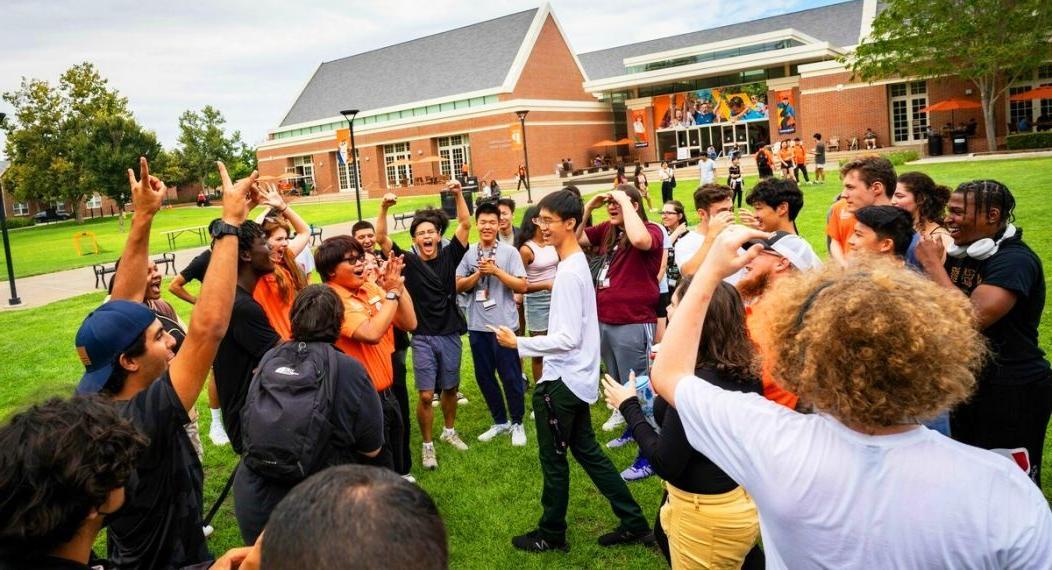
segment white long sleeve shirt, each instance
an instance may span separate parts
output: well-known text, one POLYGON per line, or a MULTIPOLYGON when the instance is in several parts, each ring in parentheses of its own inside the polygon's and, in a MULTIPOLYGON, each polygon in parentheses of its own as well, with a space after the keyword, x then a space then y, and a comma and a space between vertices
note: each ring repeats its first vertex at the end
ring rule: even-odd
POLYGON ((548 329, 546 336, 522 337, 517 338, 519 354, 524 357, 543 357, 543 373, 539 382, 562 380, 575 396, 590 405, 598 400, 598 385, 600 338, 595 293, 588 264, 584 252, 577 252, 558 264, 551 294, 548 329))

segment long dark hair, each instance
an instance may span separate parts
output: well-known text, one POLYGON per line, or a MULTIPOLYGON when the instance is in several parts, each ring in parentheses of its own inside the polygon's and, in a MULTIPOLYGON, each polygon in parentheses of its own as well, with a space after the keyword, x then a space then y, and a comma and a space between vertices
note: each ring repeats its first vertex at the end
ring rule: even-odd
POLYGON ((538 229, 532 218, 539 216, 540 207, 535 205, 528 208, 525 212, 520 226, 520 230, 514 244, 517 249, 521 247, 534 238, 538 229))
MULTIPOLYGON (((733 286, 721 281, 714 291, 705 318, 695 365, 696 369, 707 368, 715 370, 741 383, 750 384, 758 382, 760 376, 755 347, 748 334, 745 322, 745 307, 738 292, 733 286)), ((693 278, 687 276, 681 280, 674 293, 677 303, 681 301, 693 278)))
POLYGON ((950 188, 936 184, 932 178, 923 172, 907 172, 898 176, 898 183, 904 185, 913 196, 916 204, 917 212, 918 229, 928 222, 933 222, 941 225, 945 217, 945 209, 951 194, 950 188))
MULTIPOLYGON (((623 226, 615 226, 611 224, 609 229, 606 233, 600 253, 605 254, 609 253, 616 244, 623 250, 631 245, 623 226)), ((648 221, 639 190, 633 184, 620 184, 614 190, 619 190, 624 192, 636 206, 635 210, 644 223, 648 221)))

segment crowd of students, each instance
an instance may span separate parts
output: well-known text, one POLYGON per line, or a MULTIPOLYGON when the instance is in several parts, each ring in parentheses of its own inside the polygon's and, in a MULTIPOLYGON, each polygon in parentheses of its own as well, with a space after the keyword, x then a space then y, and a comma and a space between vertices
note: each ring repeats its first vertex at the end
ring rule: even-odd
MULTIPOLYGON (((436 403, 443 420, 438 442, 461 453, 470 449, 456 428, 464 334, 492 424, 476 438, 483 444, 508 436, 513 447, 527 446, 526 416, 532 406, 542 484, 538 525, 511 539, 512 547, 530 552, 565 551, 571 453, 609 504, 619 524, 596 540, 603 546, 657 543, 672 567, 1052 567, 1052 515, 1039 487, 1043 445, 1052 405, 1052 373, 1037 338, 1046 293, 1041 263, 1014 224, 1015 199, 1009 189, 992 179, 966 182, 951 192, 920 172, 897 175, 889 160, 869 155, 842 165, 843 190, 829 212, 826 231, 830 262, 824 264, 795 226, 805 200, 795 178, 805 160, 745 192, 737 157, 725 185, 707 168, 691 198, 699 222, 691 229, 682 202, 665 199, 658 224, 647 220, 648 187, 642 172, 585 201, 574 186, 548 194, 514 226, 515 200, 482 201, 471 215, 457 182, 455 227, 441 210, 418 209, 410 226, 410 249, 391 240, 386 219, 397 198, 385 195, 377 218, 308 250, 309 226, 273 188, 253 176, 232 182, 221 164, 222 216, 210 225, 213 245, 172 282, 172 291, 195 306, 188 326, 160 296, 160 275, 148 259, 150 229, 166 190, 144 159, 128 179, 135 212, 109 300, 85 317, 74 342, 85 369, 75 396, 34 405, 0 426, 0 561, 13 568, 83 568, 96 562, 91 545, 105 526, 108 548, 98 562, 111 568, 362 567, 383 560, 392 567, 444 568, 448 559, 446 530, 431 499, 413 483, 406 362, 411 348, 423 469, 439 466, 433 427, 436 403), (215 559, 208 549, 201 458, 193 406, 211 375, 212 442, 232 445, 240 460, 228 485, 244 546, 215 559), (610 447, 637 445, 637 457, 620 474, 591 427, 602 372, 610 447), (658 517, 651 526, 628 483, 656 475, 665 481, 658 517), (194 278, 203 281, 197 297, 183 287, 194 278), (257 202, 267 208, 255 221, 246 218, 257 202)), ((663 198, 671 198, 675 174, 663 173, 663 198)))

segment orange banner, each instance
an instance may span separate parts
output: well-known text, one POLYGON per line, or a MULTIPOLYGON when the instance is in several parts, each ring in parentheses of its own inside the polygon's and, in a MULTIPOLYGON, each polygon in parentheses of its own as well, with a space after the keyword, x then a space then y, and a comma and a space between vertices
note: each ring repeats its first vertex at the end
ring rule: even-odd
POLYGON ((512 144, 515 148, 522 148, 523 142, 522 128, 520 124, 512 124, 510 127, 510 131, 509 133, 512 144))
POLYGON ((649 144, 647 118, 645 110, 636 110, 632 112, 632 138, 635 148, 646 148, 649 144))
POLYGON ((337 149, 337 159, 340 165, 345 165, 353 161, 350 156, 350 133, 349 129, 339 129, 336 131, 337 149))

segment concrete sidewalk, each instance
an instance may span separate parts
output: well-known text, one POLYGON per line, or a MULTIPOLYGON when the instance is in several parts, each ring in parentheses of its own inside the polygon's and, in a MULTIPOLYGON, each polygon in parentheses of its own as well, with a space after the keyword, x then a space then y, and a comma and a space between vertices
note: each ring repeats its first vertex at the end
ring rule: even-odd
MULTIPOLYGON (((5 293, 0 300, 0 310, 13 310, 34 308, 77 296, 104 290, 95 288, 95 276, 91 266, 17 279, 15 284, 22 303, 16 306, 9 306, 6 301, 10 296, 5 282, 0 288, 5 293)), ((208 247, 202 245, 195 247, 175 250, 176 259, 175 268, 176 273, 181 270, 196 256, 208 247)), ((535 203, 547 194, 562 188, 561 180, 544 180, 535 182, 532 194, 535 203)), ((350 234, 354 221, 322 226, 323 238, 344 234, 350 234)), ((583 194, 587 194, 607 189, 609 182, 589 182, 577 183, 583 194)), ((527 202, 527 193, 523 191, 509 195, 523 208, 527 202)), ((401 227, 396 230, 393 216, 389 216, 387 222, 392 235, 408 231, 401 227)), ((353 196, 348 196, 347 200, 353 200, 353 196)), ((171 272, 165 277, 172 277, 171 272)))

